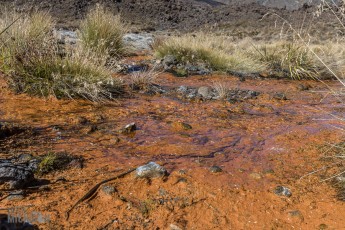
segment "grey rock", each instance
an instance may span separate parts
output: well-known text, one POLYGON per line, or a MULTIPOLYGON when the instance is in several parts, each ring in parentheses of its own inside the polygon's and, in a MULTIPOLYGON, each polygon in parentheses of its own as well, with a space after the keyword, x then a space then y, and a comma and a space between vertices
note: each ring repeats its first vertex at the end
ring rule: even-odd
POLYGON ((57 29, 59 30, 54 30, 53 33, 54 37, 56 37, 59 43, 62 44, 68 44, 72 45, 77 43, 78 39, 77 33, 74 31, 62 29, 57 29))
POLYGON ((184 86, 179 86, 181 87, 178 87, 176 91, 180 93, 186 93, 188 91, 188 87, 184 86))
POLYGON ((274 99, 279 100, 287 100, 287 98, 285 94, 283 93, 275 93, 273 96, 274 99))
POLYGON ((135 170, 136 177, 141 178, 149 178, 162 177, 168 174, 165 168, 154 162, 151 162, 147 164, 139 167, 135 170))
POLYGON ((33 169, 24 164, 19 164, 13 163, 7 160, 1 160, 0 163, 0 184, 8 183, 10 185, 10 189, 19 189, 24 187, 35 179, 33 169))
POLYGON ((210 170, 209 168, 210 172, 215 173, 219 173, 223 171, 222 168, 221 168, 218 166, 212 166, 211 168, 210 166, 210 170))
POLYGON ((148 34, 139 34, 129 33, 123 36, 123 43, 127 46, 134 48, 136 50, 151 50, 151 46, 154 41, 152 35, 148 34))
POLYGON ((10 201, 16 201, 23 200, 24 198, 25 193, 24 192, 23 190, 19 190, 17 191, 11 192, 7 198, 6 199, 10 201))
POLYGON ((298 90, 303 91, 309 90, 311 87, 310 85, 306 84, 299 84, 297 87, 298 90))
POLYGON ((274 191, 275 194, 279 196, 283 196, 290 197, 292 196, 292 193, 290 189, 286 187, 282 186, 277 186, 274 191))
POLYGON ((185 69, 188 73, 188 75, 207 75, 211 73, 212 71, 209 69, 205 67, 201 64, 202 65, 190 65, 188 64, 184 67, 185 69))
POLYGON ((170 67, 177 64, 178 63, 177 58, 173 55, 166 55, 163 59, 162 64, 165 70, 172 68, 170 67))
POLYGON ((119 131, 121 133, 125 134, 129 134, 137 130, 137 127, 135 123, 133 122, 134 123, 127 124, 124 128, 119 131))
POLYGON ((205 98, 209 98, 213 97, 211 95, 211 89, 209 87, 203 86, 204 87, 200 87, 198 90, 198 94, 205 98))
POLYGON ((288 215, 290 218, 290 219, 295 221, 302 222, 304 221, 304 217, 300 211, 298 210, 292 210, 294 211, 290 211, 289 210, 288 215))
POLYGON ((107 195, 113 195, 116 191, 115 187, 113 186, 112 186, 107 185, 103 186, 101 190, 107 195))
POLYGON ((170 230, 183 230, 181 228, 174 224, 170 224, 169 228, 170 226, 170 230))

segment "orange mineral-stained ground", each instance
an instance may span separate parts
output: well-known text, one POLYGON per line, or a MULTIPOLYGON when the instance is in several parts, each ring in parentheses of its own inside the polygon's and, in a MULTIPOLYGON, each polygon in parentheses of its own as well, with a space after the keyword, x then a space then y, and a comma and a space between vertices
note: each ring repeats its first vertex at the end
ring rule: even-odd
MULTIPOLYGON (((173 94, 149 95, 137 93, 110 103, 96 104, 81 100, 59 100, 51 98, 45 99, 22 94, 18 95, 10 91, 5 81, 1 81, 0 102, 0 121, 12 122, 35 130, 34 134, 7 137, 0 146, 0 155, 2 159, 14 154, 30 153, 34 155, 42 155, 48 152, 65 152, 85 158, 84 168, 76 167, 58 171, 37 177, 49 181, 43 188, 27 190, 23 199, 15 200, 1 199, 1 207, 32 205, 30 209, 50 216, 50 223, 40 224, 41 229, 282 229, 345 229, 344 219, 345 205, 336 198, 336 190, 328 183, 320 181, 337 172, 338 168, 306 175, 331 163, 321 159, 323 146, 341 141, 343 136, 342 122, 334 117, 344 117, 344 106, 336 96, 328 93, 329 89, 319 82, 270 79, 248 79, 241 81, 236 77, 219 75, 209 76, 191 76, 187 78, 179 78, 167 73, 158 75, 157 83, 171 90, 183 85, 193 87, 210 86, 214 82, 221 82, 231 88, 251 90, 261 93, 255 98, 231 102, 219 100, 185 100, 173 94), (98 182, 149 162, 153 161, 165 167, 169 173, 168 177, 149 180, 138 179, 132 174, 105 184, 92 199, 82 202, 71 211, 69 219, 65 219, 65 212, 98 182), (138 129, 131 135, 124 135, 117 131, 134 121, 138 129), (291 190, 292 197, 279 196, 274 193, 276 186, 285 186, 291 190), (210 171, 211 166, 219 166, 223 171, 216 173, 210 171)), ((329 81, 328 85, 334 89, 340 89, 339 83, 329 81)), ((1 192, 3 198, 7 192, 1 192)))

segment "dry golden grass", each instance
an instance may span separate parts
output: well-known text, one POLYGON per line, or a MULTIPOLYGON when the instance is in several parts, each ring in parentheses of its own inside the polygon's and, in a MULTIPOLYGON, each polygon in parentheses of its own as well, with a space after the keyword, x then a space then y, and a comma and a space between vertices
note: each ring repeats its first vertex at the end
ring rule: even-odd
POLYGON ((242 52, 235 47, 235 45, 224 36, 216 36, 211 34, 199 33, 195 35, 186 35, 170 37, 160 42, 154 46, 156 55, 157 57, 162 58, 167 55, 174 55, 180 63, 197 65, 199 64, 204 65, 214 71, 222 71, 226 72, 228 71, 246 73, 260 72, 265 69, 265 65, 254 59, 246 55, 246 53, 242 52))
POLYGON ((123 37, 127 30, 127 26, 121 21, 120 15, 115 15, 100 5, 97 5, 96 7, 90 10, 86 17, 81 23, 79 31, 79 36, 83 45, 87 48, 92 50, 95 52, 102 54, 106 53, 113 57, 122 55, 125 50, 123 42, 123 37))
POLYGON ((73 47, 67 47, 62 56, 56 39, 52 34, 54 23, 51 17, 47 13, 37 12, 30 14, 18 14, 12 11, 5 11, 0 21, 0 28, 6 28, 6 26, 17 20, 1 37, 4 43, 0 50, 1 64, 0 69, 7 74, 11 86, 18 92, 28 93, 33 95, 46 96, 52 95, 58 98, 66 97, 73 98, 84 98, 94 101, 99 101, 105 99, 110 99, 120 91, 122 84, 120 80, 112 78, 112 74, 111 67, 106 66, 109 55, 97 53, 80 45, 73 47))
POLYGON ((148 71, 140 71, 131 73, 129 77, 129 84, 132 89, 135 90, 149 89, 149 87, 153 85, 158 75, 158 71, 157 73, 154 69, 152 69, 148 71))

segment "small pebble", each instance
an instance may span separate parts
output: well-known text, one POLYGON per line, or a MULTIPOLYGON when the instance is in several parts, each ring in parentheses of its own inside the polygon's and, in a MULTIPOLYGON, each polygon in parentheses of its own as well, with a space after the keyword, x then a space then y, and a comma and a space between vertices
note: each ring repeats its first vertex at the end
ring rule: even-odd
POLYGON ((290 189, 286 187, 282 186, 277 186, 274 191, 275 194, 279 196, 283 196, 290 197, 292 196, 292 193, 290 189))
POLYGON ((221 168, 218 166, 212 166, 211 168, 210 166, 210 170, 209 168, 210 172, 215 173, 219 173, 223 171, 222 168, 221 168))
POLYGON ((170 226, 170 230, 183 230, 181 228, 174 224, 170 224, 169 228, 170 226))
POLYGON ((113 195, 116 191, 115 187, 107 185, 106 185, 102 187, 102 191, 107 195, 113 195))
POLYGON ((275 93, 273 97, 274 99, 279 100, 287 100, 287 98, 285 94, 283 93, 275 93))
POLYGON ((262 179, 262 176, 258 173, 251 173, 249 176, 252 178, 257 180, 262 179))
POLYGON ((135 173, 138 178, 149 178, 162 177, 168 174, 165 168, 154 162, 151 162, 147 164, 139 167, 136 169, 135 173))
POLYGON ((129 123, 131 124, 127 124, 124 128, 119 131, 121 133, 125 134, 129 134, 137 130, 137 127, 135 123, 129 123))

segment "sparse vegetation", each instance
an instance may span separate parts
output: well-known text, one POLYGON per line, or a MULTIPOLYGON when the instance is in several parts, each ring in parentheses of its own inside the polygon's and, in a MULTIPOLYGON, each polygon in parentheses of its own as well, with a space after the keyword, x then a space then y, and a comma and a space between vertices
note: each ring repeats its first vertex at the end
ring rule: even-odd
POLYGON ((269 76, 276 77, 299 79, 310 79, 329 78, 333 76, 324 65, 315 57, 314 53, 318 54, 324 61, 327 65, 332 67, 338 73, 343 73, 345 69, 345 61, 344 57, 345 49, 343 43, 325 42, 322 44, 308 44, 308 48, 304 43, 297 41, 280 41, 278 40, 269 42, 257 41, 256 42, 245 40, 238 42, 231 41, 226 37, 200 33, 196 35, 186 35, 164 39, 160 39, 153 47, 155 49, 157 57, 162 58, 168 55, 173 55, 180 64, 188 64, 204 66, 214 71, 221 71, 231 73, 238 73, 245 74, 266 72, 269 76))
POLYGON ((19 15, 12 12, 5 12, 3 17, 0 22, 1 29, 18 18, 20 19, 15 23, 3 34, 2 39, 6 42, 0 51, 2 62, 1 68, 9 77, 10 85, 18 92, 28 93, 34 95, 47 96, 52 95, 58 98, 66 97, 73 98, 85 98, 92 101, 99 101, 103 99, 111 99, 121 91, 122 84, 121 80, 113 78, 111 68, 108 64, 108 55, 104 54, 96 53, 92 50, 80 45, 73 47, 66 48, 62 56, 61 50, 52 34, 54 23, 48 13, 36 12, 30 15, 26 14, 19 15))
POLYGON ((307 48, 292 42, 283 42, 277 43, 269 45, 264 45, 256 48, 257 54, 257 58, 264 63, 267 63, 269 69, 272 73, 281 77, 291 77, 292 79, 296 79, 309 78, 314 79, 318 78, 320 66, 321 65, 317 66, 315 61, 310 53, 307 48))
POLYGON ((218 96, 219 96, 219 99, 223 99, 227 98, 227 97, 229 93, 229 89, 224 83, 218 82, 214 82, 212 86, 212 88, 216 91, 218 96))
POLYGON ((129 77, 129 83, 131 87, 133 90, 137 90, 148 89, 153 84, 157 77, 158 73, 156 72, 152 69, 153 70, 145 71, 139 71, 131 73, 129 77))
POLYGON ((123 54, 125 50, 122 39, 127 29, 125 24, 121 21, 121 17, 112 13, 104 8, 103 6, 97 5, 96 7, 90 10, 86 17, 81 23, 79 33, 82 45, 86 48, 91 50, 101 55, 108 54, 113 57, 116 57, 123 54))
POLYGON ((163 58, 168 55, 173 55, 179 63, 184 64, 201 65, 211 69, 214 71, 221 71, 225 72, 229 71, 245 73, 262 72, 266 67, 258 61, 250 57, 245 53, 235 48, 234 44, 225 37, 200 33, 196 35, 185 35, 167 38, 154 45, 156 56, 160 58, 163 58))
POLYGON ((49 153, 43 156, 40 160, 37 171, 38 174, 46 174, 56 170, 60 170, 64 169, 74 160, 78 161, 81 165, 82 161, 82 158, 72 156, 64 152, 59 153, 49 152, 49 153))

